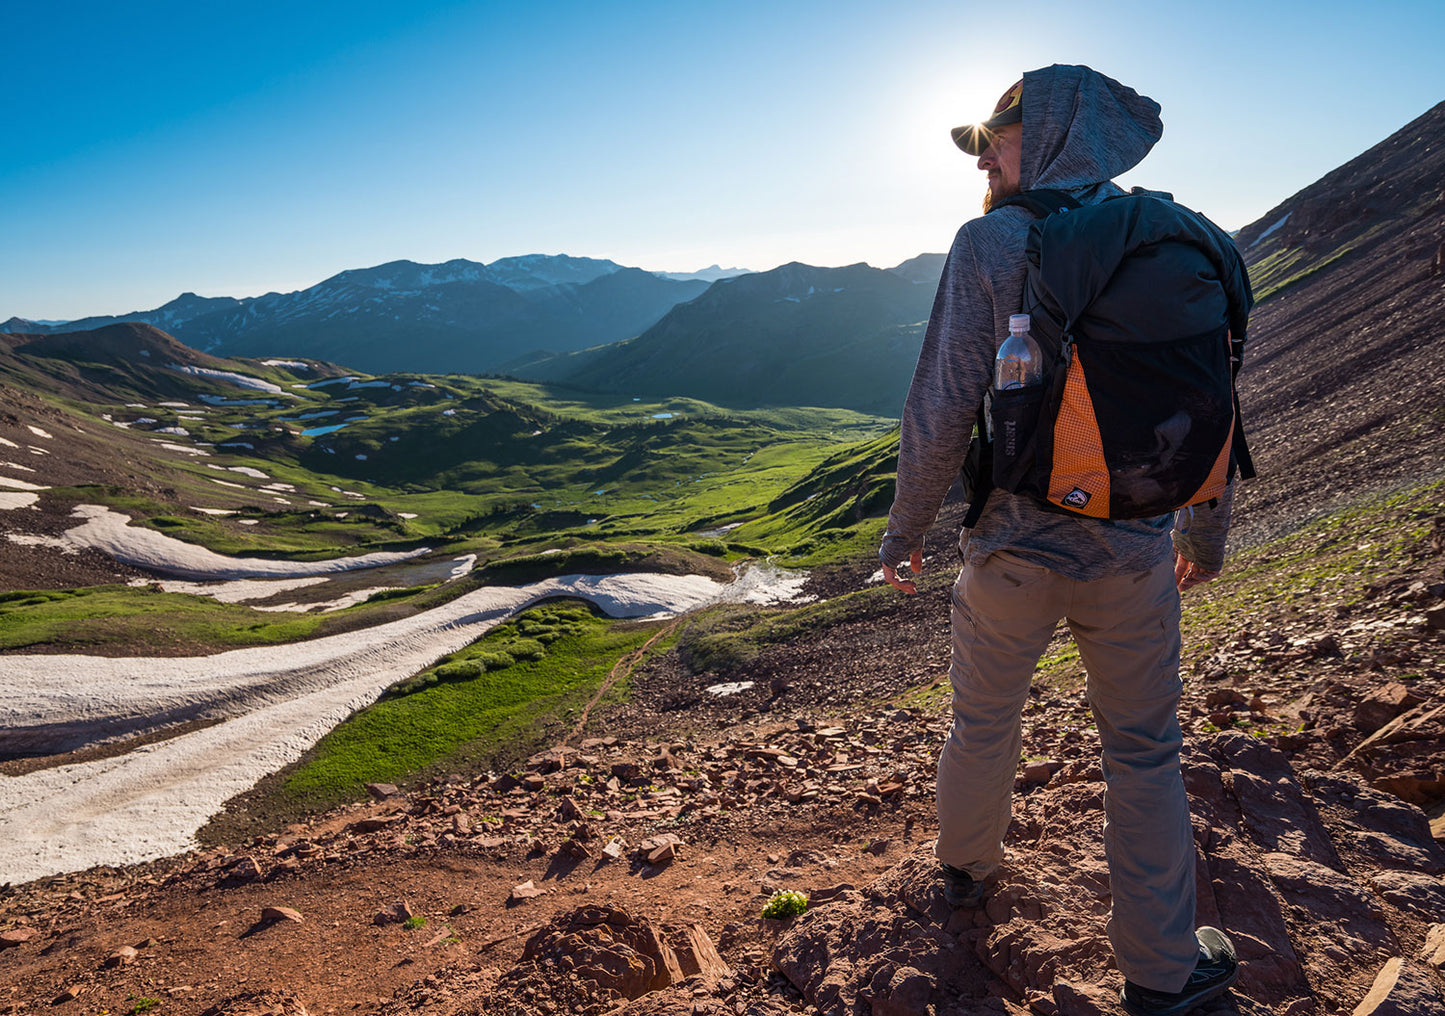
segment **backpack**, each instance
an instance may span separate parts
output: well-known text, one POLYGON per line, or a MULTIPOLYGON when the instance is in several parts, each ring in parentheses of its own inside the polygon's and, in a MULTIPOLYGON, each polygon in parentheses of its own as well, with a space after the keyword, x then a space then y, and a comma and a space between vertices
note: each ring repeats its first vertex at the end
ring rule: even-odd
POLYGON ((1026 241, 1027 270, 1022 310, 1031 316, 1031 334, 1043 353, 1043 384, 1000 391, 989 385, 962 477, 971 506, 963 525, 975 526, 992 486, 1032 497, 1044 508, 1102 519, 1145 519, 1218 498, 1237 470, 1246 479, 1255 475, 1240 423, 1235 378, 1240 365, 1253 296, 1241 256, 1229 236, 1201 215, 1173 202, 1170 195, 1136 189, 1130 193, 1085 206, 1064 192, 1037 190, 1003 199, 994 208, 1017 204, 1036 215, 1026 241))

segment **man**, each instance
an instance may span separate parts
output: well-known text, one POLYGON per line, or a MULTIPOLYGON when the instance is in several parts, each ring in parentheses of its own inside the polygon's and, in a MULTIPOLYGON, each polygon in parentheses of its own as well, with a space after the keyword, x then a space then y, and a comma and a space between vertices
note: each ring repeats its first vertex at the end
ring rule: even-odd
MULTIPOLYGON (((964 567, 952 591, 952 679, 954 720, 938 765, 938 855, 947 901, 956 906, 980 906, 1001 861, 1021 743, 1020 717, 1035 666, 1061 618, 1067 619, 1088 672, 1088 693, 1100 735, 1106 785, 1104 838, 1114 897, 1108 932, 1125 982, 1120 1001, 1135 1016, 1183 1013, 1231 984, 1237 974, 1233 947, 1220 931, 1195 928, 1194 843, 1179 763, 1179 590, 1214 577, 1221 568, 1230 497, 1195 510, 1186 534, 1171 531, 1174 515, 1122 522, 1045 510, 1030 498, 995 489, 974 527, 961 533, 964 567)), ((961 227, 947 260, 902 419, 897 493, 880 551, 885 579, 910 595, 916 586, 896 572, 906 560, 915 575, 921 570, 923 538, 959 470, 1010 314, 1019 312, 1026 267, 1023 247, 1033 214, 999 201, 1022 191, 1047 188, 1066 192, 1085 205, 1124 193, 1110 179, 1138 164, 1163 133, 1157 103, 1086 67, 1055 66, 1024 74, 983 124, 953 130, 954 141, 987 173, 986 214, 961 227)))

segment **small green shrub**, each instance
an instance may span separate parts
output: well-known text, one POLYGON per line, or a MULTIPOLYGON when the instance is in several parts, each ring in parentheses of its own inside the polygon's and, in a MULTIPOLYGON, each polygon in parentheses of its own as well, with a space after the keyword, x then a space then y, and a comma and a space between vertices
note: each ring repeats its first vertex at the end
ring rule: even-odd
POLYGON ((427 922, 425 917, 420 915, 415 915, 406 919, 403 923, 403 927, 408 930, 414 930, 425 926, 427 922))
POLYGON ((449 663, 437 668, 435 672, 438 679, 444 681, 452 681, 469 680, 479 676, 484 672, 484 668, 475 661, 462 661, 464 662, 449 663))
POLYGON ((479 652, 472 658, 472 662, 482 667, 489 672, 505 669, 515 664, 515 658, 506 651, 479 652))
POLYGON ((762 917, 772 919, 780 919, 789 918, 800 915, 806 911, 809 900, 808 896, 795 890, 782 890, 773 894, 762 910, 762 917))
POLYGON ((523 660, 532 661, 539 660, 547 655, 546 647, 534 639, 523 638, 510 643, 507 652, 516 660, 523 660))

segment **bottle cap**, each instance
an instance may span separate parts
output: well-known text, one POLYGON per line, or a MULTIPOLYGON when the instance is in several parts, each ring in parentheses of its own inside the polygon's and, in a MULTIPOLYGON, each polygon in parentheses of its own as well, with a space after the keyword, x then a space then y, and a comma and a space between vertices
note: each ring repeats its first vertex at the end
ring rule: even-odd
POLYGON ((1029 314, 1014 314, 1009 316, 1009 328, 1010 332, 1024 332, 1029 331, 1031 322, 1029 314))

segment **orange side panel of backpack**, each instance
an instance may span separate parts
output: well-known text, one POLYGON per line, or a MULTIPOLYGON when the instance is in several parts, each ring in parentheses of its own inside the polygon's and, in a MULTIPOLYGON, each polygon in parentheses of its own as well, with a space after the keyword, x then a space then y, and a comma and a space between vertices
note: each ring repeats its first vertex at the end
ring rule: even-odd
POLYGON ((1071 361, 1054 429, 1052 473, 1049 478, 1048 499, 1055 504, 1091 517, 1108 518, 1110 514, 1110 477, 1103 451, 1103 443, 1079 357, 1075 356, 1071 361))
POLYGON ((1205 483, 1199 489, 1185 504, 1190 505, 1200 504, 1222 496, 1227 484, 1228 468, 1233 447, 1234 430, 1239 424, 1238 419, 1232 419, 1229 433, 1205 483))

